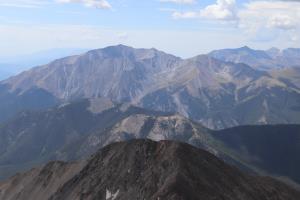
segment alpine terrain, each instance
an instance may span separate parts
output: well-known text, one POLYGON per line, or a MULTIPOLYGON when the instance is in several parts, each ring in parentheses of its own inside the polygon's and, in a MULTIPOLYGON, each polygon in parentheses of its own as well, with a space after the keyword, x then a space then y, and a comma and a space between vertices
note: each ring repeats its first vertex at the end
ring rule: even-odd
POLYGON ((86 199, 111 200, 146 199, 155 200, 159 199, 172 200, 203 199, 210 200, 215 199, 234 200, 238 199, 245 200, 296 200, 300 198, 300 192, 293 189, 271 178, 246 175, 237 169, 226 164, 211 154, 207 152, 182 143, 167 141, 155 142, 148 140, 134 140, 129 142, 114 143, 102 149, 95 154, 87 161, 82 161, 70 163, 58 162, 52 162, 42 167, 34 169, 25 173, 16 175, 7 181, 0 183, 0 198, 10 200, 21 200, 25 199, 38 200, 42 199, 47 200, 67 200, 86 199))
MULTIPOLYGON (((93 98, 104 97, 116 102, 125 102, 140 106, 148 109, 169 112, 177 112, 184 116, 199 122, 210 128, 219 129, 241 125, 258 124, 287 124, 300 122, 299 104, 300 100, 300 87, 297 78, 300 70, 295 69, 295 73, 281 73, 273 70, 265 71, 257 69, 251 62, 239 63, 234 63, 235 60, 223 60, 219 56, 201 55, 188 59, 184 59, 153 49, 135 49, 127 46, 119 45, 91 51, 81 55, 68 57, 54 61, 47 65, 37 67, 1 82, 0 87, 0 102, 10 102, 0 106, 0 120, 5 121, 19 111, 29 109, 40 109, 60 103, 86 98, 93 98), (32 99, 42 103, 31 105, 32 99)), ((296 50, 286 52, 280 54, 298 57, 296 50)), ((260 57, 268 56, 266 52, 259 52, 260 57)), ((293 63, 288 63, 284 66, 294 66, 293 63)), ((243 48, 246 52, 255 50, 243 48)))

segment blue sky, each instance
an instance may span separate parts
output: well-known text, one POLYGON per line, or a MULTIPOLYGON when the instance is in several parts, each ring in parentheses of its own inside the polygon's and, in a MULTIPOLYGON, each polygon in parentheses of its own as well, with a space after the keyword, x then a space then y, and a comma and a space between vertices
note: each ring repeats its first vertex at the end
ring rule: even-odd
POLYGON ((38 51, 56 48, 99 48, 120 43, 132 46, 149 48, 154 47, 182 57, 189 57, 215 49, 240 47, 246 45, 259 49, 266 49, 274 46, 279 48, 300 47, 300 1, 271 1, 265 0, 261 1, 209 0, 0 0, 0 56, 7 56, 32 53, 38 51))

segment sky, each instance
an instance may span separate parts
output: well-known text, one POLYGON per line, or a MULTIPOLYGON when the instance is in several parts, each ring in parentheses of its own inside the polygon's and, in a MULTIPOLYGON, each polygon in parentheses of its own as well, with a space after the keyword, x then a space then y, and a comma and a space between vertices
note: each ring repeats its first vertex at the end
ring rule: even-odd
POLYGON ((256 49, 265 49, 276 47, 281 49, 291 47, 300 47, 300 0, 284 0, 280 1, 268 0, 258 0, 254 1, 244 0, 0 0, 0 57, 27 54, 49 49, 64 48, 73 48, 94 49, 112 45, 123 44, 139 48, 156 48, 185 58, 208 52, 216 49, 241 47, 246 45, 256 49))

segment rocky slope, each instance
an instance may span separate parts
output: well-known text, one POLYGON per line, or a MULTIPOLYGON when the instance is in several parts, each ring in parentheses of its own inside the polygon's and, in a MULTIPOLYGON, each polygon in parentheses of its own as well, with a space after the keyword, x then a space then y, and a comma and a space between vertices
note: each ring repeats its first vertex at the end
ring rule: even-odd
POLYGON ((98 99, 83 100, 60 106, 45 111, 31 112, 24 112, 0 126, 0 135, 1 139, 0 144, 0 179, 10 176, 17 172, 51 160, 73 160, 87 157, 93 153, 98 149, 113 142, 127 140, 137 138, 149 138, 154 140, 171 139, 184 141, 201 146, 204 148, 209 148, 206 144, 208 129, 177 114, 152 111, 125 104, 120 104, 112 102, 107 99, 102 98, 98 99))
POLYGON ((12 91, 18 90, 25 91, 33 87, 43 88, 44 89, 60 99, 65 99, 69 100, 75 98, 107 97, 116 101, 130 101, 141 93, 153 84, 155 84, 155 76, 169 69, 181 59, 154 49, 136 49, 121 45, 90 51, 80 56, 72 56, 57 60, 45 66, 38 67, 2 82, 10 85, 12 91))
POLYGON ((98 149, 117 141, 124 141, 132 139, 145 138, 157 141, 162 140, 175 140, 185 142, 209 151, 220 158, 242 169, 256 173, 284 177, 287 181, 300 183, 300 175, 297 170, 300 166, 297 156, 300 152, 298 141, 300 137, 300 129, 298 125, 266 126, 248 126, 216 131, 209 130, 201 125, 178 114, 157 112, 151 111, 126 104, 118 104, 106 99, 101 98, 79 101, 50 109, 46 111, 32 112, 25 112, 0 127, 0 180, 16 173, 47 162, 51 160, 62 160, 67 161, 85 158, 94 153, 98 149), (282 164, 282 157, 277 155, 285 155, 286 160, 282 164))
POLYGON ((45 200, 49 198, 51 194, 55 193, 63 184, 72 178, 78 173, 80 172, 85 165, 86 162, 83 161, 79 162, 67 163, 59 161, 52 161, 44 166, 34 168, 24 173, 19 173, 17 174, 6 182, 0 182, 0 200, 11 200, 15 199, 22 200, 30 199, 35 200, 45 200))
POLYGON ((300 192, 292 189, 284 184, 267 177, 257 177, 246 175, 235 168, 231 167, 207 152, 182 143, 168 141, 154 142, 147 140, 133 140, 135 141, 117 143, 109 145, 98 152, 85 164, 75 163, 68 164, 59 162, 53 162, 42 168, 34 169, 24 174, 20 174, 3 183, 0 184, 0 198, 4 200, 39 199, 63 200, 90 199, 110 200, 147 199, 163 199, 168 200, 183 199, 204 199, 208 200, 213 199, 236 200, 234 199, 253 200, 295 200, 300 198, 300 192))
MULTIPOLYGON (((279 76, 254 69, 248 65, 225 62, 204 55, 184 60, 154 49, 136 49, 120 45, 91 51, 83 55, 63 58, 44 66, 38 67, 1 82, 0 98, 1 102, 11 102, 9 98, 17 98, 10 105, 0 106, 0 121, 6 119, 22 109, 31 108, 22 102, 21 96, 36 88, 48 94, 52 106, 54 101, 58 102, 84 98, 105 97, 118 102, 127 102, 154 110, 176 112, 197 121, 210 128, 219 129, 240 125, 257 124, 294 123, 300 123, 300 112, 295 107, 299 106, 300 98, 299 84, 295 84, 296 79, 286 73, 279 76)), ((261 52, 262 57, 269 56, 261 52)))
POLYGON ((286 77, 287 81, 283 81, 283 79, 277 79, 265 72, 259 72, 246 65, 242 64, 225 63, 205 56, 199 56, 182 63, 174 72, 168 75, 171 84, 154 92, 148 94, 141 99, 139 105, 146 108, 178 112, 185 116, 197 121, 210 128, 218 129, 240 125, 257 124, 299 123, 299 111, 292 108, 299 106, 300 99, 299 87, 291 83, 290 79, 286 77))
POLYGON ((290 68, 280 69, 270 71, 270 74, 275 78, 281 80, 281 81, 286 83, 290 85, 292 86, 290 87, 296 87, 300 88, 300 67, 294 67, 290 68))

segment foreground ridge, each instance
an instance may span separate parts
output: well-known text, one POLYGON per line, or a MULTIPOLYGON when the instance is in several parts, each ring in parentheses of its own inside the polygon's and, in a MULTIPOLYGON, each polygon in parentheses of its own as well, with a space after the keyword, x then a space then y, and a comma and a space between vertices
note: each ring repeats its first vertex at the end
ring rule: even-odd
POLYGON ((169 200, 186 199, 216 199, 233 200, 237 199, 248 200, 275 200, 300 199, 300 193, 277 181, 266 177, 255 177, 244 174, 237 169, 226 164, 211 154, 205 151, 191 146, 187 144, 171 141, 164 141, 156 142, 149 140, 133 140, 126 142, 120 142, 109 145, 100 150, 87 161, 83 161, 74 163, 52 162, 41 168, 34 169, 26 173, 17 175, 4 183, 0 183, 0 199, 6 200, 39 199, 63 200, 74 199, 111 199, 119 200, 138 199, 165 199, 169 200))

